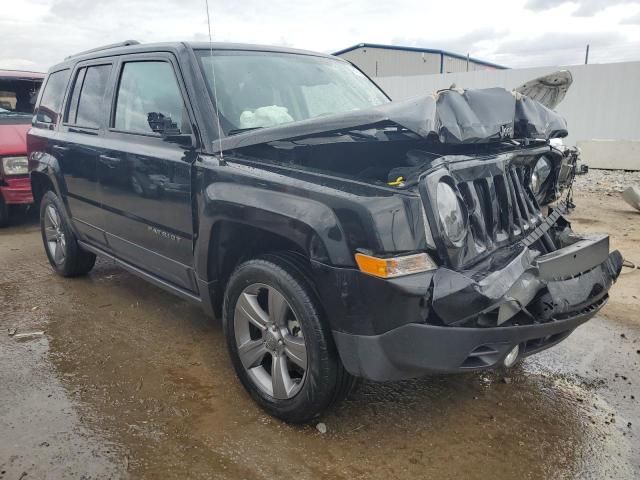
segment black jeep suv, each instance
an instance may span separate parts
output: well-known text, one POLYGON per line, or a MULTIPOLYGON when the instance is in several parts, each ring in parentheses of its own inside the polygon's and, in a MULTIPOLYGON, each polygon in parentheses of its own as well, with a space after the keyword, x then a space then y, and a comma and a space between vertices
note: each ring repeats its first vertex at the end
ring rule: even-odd
POLYGON ((230 44, 141 44, 131 41, 78 54, 51 69, 39 97, 28 142, 32 188, 40 205, 44 248, 54 270, 65 277, 87 274, 99 255, 221 317, 233 365, 246 390, 265 410, 291 423, 308 420, 348 393, 356 376, 384 382, 439 372, 457 372, 504 366, 558 343, 605 305, 610 287, 617 277, 623 260, 617 251, 610 254, 607 235, 585 237, 573 234, 559 207, 543 217, 530 186, 535 164, 557 154, 548 140, 568 134, 563 118, 529 97, 502 89, 449 90, 403 102, 393 102, 369 79, 348 62, 327 55, 281 48, 230 44))

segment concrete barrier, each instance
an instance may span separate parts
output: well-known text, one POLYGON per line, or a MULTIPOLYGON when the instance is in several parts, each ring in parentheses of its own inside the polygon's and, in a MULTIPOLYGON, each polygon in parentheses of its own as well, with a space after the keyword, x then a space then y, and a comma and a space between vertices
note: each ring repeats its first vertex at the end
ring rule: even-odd
POLYGON ((576 142, 581 151, 581 160, 591 168, 601 169, 622 170, 632 170, 636 171, 640 170, 640 141, 608 140, 585 140, 576 142))

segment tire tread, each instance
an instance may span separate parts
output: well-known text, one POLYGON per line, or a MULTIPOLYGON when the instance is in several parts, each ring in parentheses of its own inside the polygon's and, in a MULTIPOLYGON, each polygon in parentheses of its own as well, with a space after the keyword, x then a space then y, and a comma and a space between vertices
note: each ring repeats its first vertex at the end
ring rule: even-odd
POLYGON ((313 337, 319 342, 318 349, 319 353, 318 364, 322 366, 318 383, 327 387, 325 390, 313 393, 304 404, 304 408, 285 409, 282 401, 268 401, 259 393, 255 392, 249 381, 244 378, 242 367, 238 365, 238 361, 232 356, 237 373, 254 400, 271 414, 291 423, 305 423, 316 417, 325 410, 346 397, 355 384, 355 378, 346 372, 339 358, 330 329, 323 318, 324 314, 313 284, 309 263, 304 257, 294 252, 278 252, 263 255, 245 262, 238 266, 229 279, 228 287, 225 291, 223 321, 229 349, 235 348, 229 335, 230 309, 230 291, 246 269, 257 268, 274 271, 275 275, 287 278, 287 283, 293 287, 297 300, 304 304, 305 311, 313 317, 307 323, 307 327, 312 326, 315 330, 313 337))
POLYGON ((94 266, 96 259, 96 255, 90 252, 83 250, 77 242, 76 237, 71 229, 65 216, 61 200, 54 192, 49 190, 43 195, 40 207, 40 217, 43 242, 46 254, 50 263, 56 272, 64 277, 75 277, 87 274, 94 266), (50 257, 44 234, 43 221, 44 212, 46 207, 49 203, 53 203, 58 211, 67 242, 67 250, 64 264, 60 266, 56 264, 50 257))

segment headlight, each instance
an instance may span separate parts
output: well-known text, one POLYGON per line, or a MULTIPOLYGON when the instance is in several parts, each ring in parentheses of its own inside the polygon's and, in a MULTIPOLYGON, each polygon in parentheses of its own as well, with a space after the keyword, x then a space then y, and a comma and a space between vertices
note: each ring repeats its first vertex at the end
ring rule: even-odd
POLYGON ((422 253, 402 256, 383 258, 367 255, 360 253, 356 253, 355 258, 357 265, 362 272, 375 276, 383 278, 393 278, 411 274, 423 272, 436 269, 437 265, 426 253, 422 253))
POLYGON ((543 156, 538 161, 534 167, 531 177, 531 188, 534 193, 539 193, 540 189, 545 182, 549 176, 551 172, 551 163, 547 158, 543 156))
POLYGON ((28 160, 26 156, 21 156, 19 157, 6 157, 2 158, 2 169, 5 175, 17 175, 28 174, 28 160))
POLYGON ((456 243, 463 239, 466 232, 466 225, 461 206, 455 191, 449 184, 442 181, 438 183, 436 195, 438 211, 439 217, 448 238, 454 243, 456 243))

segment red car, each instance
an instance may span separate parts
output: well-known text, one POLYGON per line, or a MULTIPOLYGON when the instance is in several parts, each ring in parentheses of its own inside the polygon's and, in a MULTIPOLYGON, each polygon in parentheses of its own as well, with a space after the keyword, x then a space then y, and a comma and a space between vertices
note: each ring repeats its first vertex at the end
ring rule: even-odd
POLYGON ((31 120, 36 99, 45 74, 32 72, 5 70, 0 70, 0 228, 8 223, 10 205, 18 205, 27 206, 34 202, 29 181, 26 142, 26 135, 31 126, 31 120))

